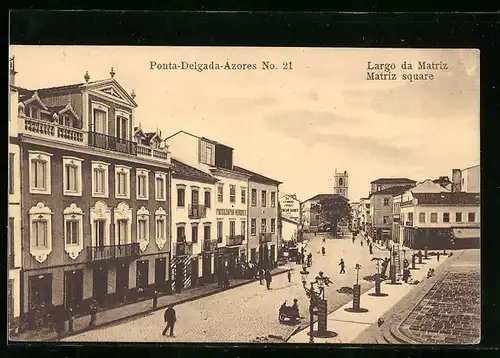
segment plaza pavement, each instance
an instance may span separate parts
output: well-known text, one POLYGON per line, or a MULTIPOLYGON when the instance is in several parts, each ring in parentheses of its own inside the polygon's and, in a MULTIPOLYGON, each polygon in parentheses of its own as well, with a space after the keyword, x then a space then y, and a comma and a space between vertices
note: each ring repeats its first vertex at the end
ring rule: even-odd
MULTIPOLYGON (((314 337, 314 343, 326 343, 330 344, 341 343, 345 344, 353 342, 363 331, 377 323, 377 321, 399 301, 411 293, 419 285, 413 285, 400 282, 400 284, 392 285, 390 281, 386 281, 381 284, 381 292, 389 296, 381 297, 371 296, 370 293, 374 293, 374 289, 361 295, 360 306, 369 311, 361 313, 347 312, 345 308, 352 308, 352 300, 332 313, 328 315, 327 320, 328 331, 334 332, 336 336, 329 338, 322 338, 314 337)), ((426 280, 427 273, 429 268, 436 268, 448 259, 446 256, 442 255, 439 262, 435 257, 423 261, 422 265, 417 263, 416 267, 420 270, 411 270, 412 279, 420 281, 426 280)), ((290 343, 309 343, 309 326, 291 337, 287 342, 290 343)), ((317 324, 314 324, 313 330, 317 330, 317 324)), ((357 343, 365 343, 358 340, 357 343)))
MULTIPOLYGON (((164 337, 160 334, 164 326, 163 317, 163 309, 129 321, 111 325, 62 339, 66 342, 157 342, 165 344, 172 342, 254 342, 260 338, 269 336, 280 337, 283 341, 298 329, 308 326, 308 301, 301 283, 300 265, 288 264, 292 271, 292 283, 288 282, 286 273, 272 278, 271 290, 267 290, 265 285, 260 285, 258 281, 200 299, 180 304, 175 306, 178 320, 175 324, 175 337, 164 337), (278 320, 278 309, 285 300, 290 306, 294 298, 298 298, 301 316, 305 316, 297 326, 280 324, 278 320)), ((351 295, 336 292, 341 287, 351 287, 357 277, 354 267, 357 263, 361 264, 360 278, 375 272, 376 264, 370 259, 376 255, 383 255, 374 248, 374 255, 370 255, 366 244, 361 248, 359 239, 353 244, 350 238, 340 239, 327 239, 324 245, 321 240, 322 236, 311 237, 305 250, 313 253, 313 263, 308 280, 312 280, 321 270, 334 281, 325 291, 325 296, 329 303, 329 310, 332 311, 351 300, 351 295), (346 264, 346 274, 340 275, 338 264, 342 256, 346 264), (326 249, 326 255, 322 256, 320 252, 322 244, 326 249)), ((365 291, 372 287, 374 283, 363 281, 362 286, 365 291)))

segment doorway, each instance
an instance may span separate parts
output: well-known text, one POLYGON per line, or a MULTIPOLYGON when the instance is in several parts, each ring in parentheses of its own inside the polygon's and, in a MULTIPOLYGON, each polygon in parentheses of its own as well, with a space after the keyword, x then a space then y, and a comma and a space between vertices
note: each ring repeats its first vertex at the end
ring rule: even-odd
POLYGON ((93 272, 93 296, 96 301, 100 307, 106 307, 106 301, 108 290, 108 270, 103 267, 96 267, 93 272))
POLYGON ((83 269, 78 269, 80 270, 65 271, 64 275, 65 295, 65 309, 71 308, 74 312, 80 309, 83 298, 83 269))
POLYGON ((139 296, 144 296, 147 292, 148 287, 149 265, 149 260, 146 260, 142 261, 137 261, 136 276, 136 285, 139 296))
POLYGON ((192 286, 196 286, 198 283, 198 273, 199 267, 198 258, 196 257, 192 259, 191 264, 191 284, 192 286))
POLYGON ((129 264, 121 263, 116 268, 116 290, 118 302, 122 303, 126 302, 127 295, 129 287, 129 264))
POLYGON ((163 292, 165 291, 166 271, 166 259, 164 258, 157 258, 155 261, 155 286, 157 291, 159 292, 163 292))
POLYGON ((29 329, 34 329, 40 328, 45 325, 48 311, 52 303, 52 274, 46 274, 42 275, 34 276, 29 277, 28 290, 29 288, 29 329))
POLYGON ((184 287, 184 264, 183 262, 179 262, 176 264, 175 275, 175 288, 177 292, 180 292, 184 287))
POLYGON ((207 283, 211 281, 211 272, 212 258, 212 254, 205 254, 204 256, 203 254, 202 271, 202 275, 204 283, 207 283))

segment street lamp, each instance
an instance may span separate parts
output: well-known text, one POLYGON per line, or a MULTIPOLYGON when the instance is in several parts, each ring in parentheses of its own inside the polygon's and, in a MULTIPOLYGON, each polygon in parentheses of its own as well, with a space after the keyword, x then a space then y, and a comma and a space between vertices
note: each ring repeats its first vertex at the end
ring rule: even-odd
POLYGON ((309 273, 307 270, 307 269, 306 265, 303 265, 302 268, 302 270, 300 271, 302 283, 304 288, 306 287, 307 277, 309 273))
POLYGON ((308 289, 304 282, 304 287, 306 294, 310 301, 309 304, 310 321, 309 334, 309 343, 314 343, 314 333, 313 329, 314 321, 314 310, 316 307, 320 296, 320 292, 316 292, 314 289, 314 283, 316 282, 310 282, 310 288, 308 289))
POLYGON ((325 274, 321 271, 320 271, 318 276, 316 276, 314 283, 317 283, 318 285, 319 290, 322 295, 322 298, 324 301, 325 297, 325 285, 328 287, 331 282, 332 284, 332 282, 329 277, 323 275, 325 274))
POLYGON ((361 265, 360 264, 356 264, 355 269, 357 270, 356 285, 359 285, 359 270, 361 269, 361 265))

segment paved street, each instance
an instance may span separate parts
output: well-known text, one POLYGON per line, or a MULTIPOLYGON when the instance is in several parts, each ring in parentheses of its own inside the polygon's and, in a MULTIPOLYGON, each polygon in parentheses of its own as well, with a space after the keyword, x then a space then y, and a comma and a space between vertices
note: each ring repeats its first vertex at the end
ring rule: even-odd
MULTIPOLYGON (((300 281, 300 265, 289 265, 293 268, 292 283, 288 283, 286 274, 274 277, 270 290, 257 282, 223 292, 201 299, 176 306, 178 322, 175 327, 175 338, 164 337, 160 334, 164 326, 162 310, 134 320, 69 337, 64 341, 96 341, 179 342, 250 342, 260 337, 266 337, 271 334, 285 338, 299 327, 280 324, 277 317, 279 308, 285 299, 290 306, 294 298, 298 298, 301 315, 305 317, 300 326, 306 326, 308 322, 308 302, 300 281)), ((361 248, 359 237, 353 245, 351 238, 341 239, 326 239, 326 257, 319 253, 322 244, 321 236, 311 238, 306 250, 313 253, 313 265, 310 271, 310 280, 321 270, 335 282, 324 292, 331 312, 353 299, 351 295, 336 292, 336 290, 344 286, 352 287, 356 277, 355 263, 360 263, 362 267, 359 274, 360 278, 375 272, 376 268, 375 262, 369 260, 374 256, 384 256, 388 254, 374 248, 374 255, 370 256, 366 244, 361 248), (346 264, 346 274, 340 276, 338 264, 342 257, 346 264)), ((360 281, 363 291, 370 289, 373 285, 365 281, 360 281)))

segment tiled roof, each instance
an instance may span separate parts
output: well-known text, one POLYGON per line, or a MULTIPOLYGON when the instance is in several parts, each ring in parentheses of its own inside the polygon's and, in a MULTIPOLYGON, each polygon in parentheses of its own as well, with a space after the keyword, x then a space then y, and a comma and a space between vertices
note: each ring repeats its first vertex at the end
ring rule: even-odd
POLYGON ((406 185, 402 186, 395 186, 371 193, 370 197, 376 195, 390 195, 395 196, 400 195, 407 191, 408 190, 414 186, 412 185, 406 185))
POLYGON ((380 178, 371 182, 370 184, 384 184, 401 183, 405 183, 412 184, 416 183, 416 181, 406 178, 380 178))
POLYGON ((480 205, 480 194, 461 192, 452 193, 450 192, 443 192, 441 193, 413 193, 413 197, 418 200, 418 204, 445 205, 480 205))
POLYGON ((333 199, 340 199, 348 201, 348 199, 338 194, 318 194, 314 196, 303 202, 311 201, 313 200, 318 201, 330 198, 333 199))
POLYGON ((204 172, 172 158, 171 162, 173 170, 173 176, 178 175, 191 178, 195 181, 198 180, 204 182, 208 182, 213 183, 217 182, 217 179, 210 175, 204 172))
POLYGON ((264 176, 241 167, 233 165, 233 169, 234 171, 242 173, 248 175, 250 175, 250 180, 274 184, 282 184, 282 182, 264 176))

